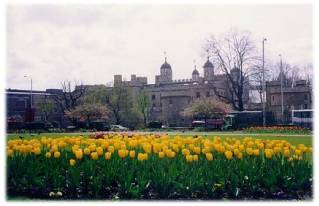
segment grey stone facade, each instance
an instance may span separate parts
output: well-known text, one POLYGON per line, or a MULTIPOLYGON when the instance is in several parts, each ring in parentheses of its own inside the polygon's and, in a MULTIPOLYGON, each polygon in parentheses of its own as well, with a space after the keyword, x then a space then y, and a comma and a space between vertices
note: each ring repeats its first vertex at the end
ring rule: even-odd
POLYGON ((271 81, 266 83, 266 94, 267 110, 273 112, 275 119, 279 122, 287 123, 291 122, 291 110, 308 109, 312 109, 312 86, 310 82, 306 80, 301 80, 293 81, 284 75, 283 78, 283 101, 284 115, 282 115, 281 96, 281 87, 280 74, 277 80, 271 81))
MULTIPOLYGON (((206 97, 216 97, 216 91, 221 95, 225 96, 229 95, 228 84, 226 75, 221 74, 215 75, 213 64, 207 59, 203 66, 204 76, 201 76, 195 65, 194 71, 190 72, 191 79, 183 79, 173 80, 172 67, 165 58, 164 62, 160 67, 160 74, 155 76, 155 84, 147 84, 147 77, 137 77, 133 74, 130 81, 122 81, 122 75, 114 75, 114 86, 123 85, 130 87, 133 92, 133 97, 137 95, 140 91, 144 91, 149 97, 151 104, 148 121, 159 121, 170 126, 189 126, 192 120, 181 115, 182 111, 193 101, 199 98, 206 97)), ((249 99, 249 89, 248 86, 245 88, 244 97, 246 103, 249 99)), ((231 75, 237 75, 236 69, 232 69, 231 75)))

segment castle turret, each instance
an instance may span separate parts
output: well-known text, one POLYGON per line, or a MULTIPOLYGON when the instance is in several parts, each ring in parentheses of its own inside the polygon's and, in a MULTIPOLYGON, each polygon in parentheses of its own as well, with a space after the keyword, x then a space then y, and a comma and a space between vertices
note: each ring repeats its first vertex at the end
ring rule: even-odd
POLYGON ((165 83, 172 82, 172 70, 171 65, 167 62, 167 58, 165 55, 165 62, 161 65, 160 70, 160 75, 158 76, 156 76, 156 83, 165 83))
POLYGON ((194 69, 192 73, 192 80, 195 81, 199 81, 199 73, 196 68, 196 64, 194 67, 194 69))
POLYGON ((117 87, 121 85, 122 83, 122 75, 114 75, 114 87, 117 87))
POLYGON ((205 63, 203 67, 204 69, 204 80, 209 80, 207 81, 213 80, 214 74, 214 67, 212 63, 211 63, 209 59, 209 54, 207 57, 207 61, 205 63))

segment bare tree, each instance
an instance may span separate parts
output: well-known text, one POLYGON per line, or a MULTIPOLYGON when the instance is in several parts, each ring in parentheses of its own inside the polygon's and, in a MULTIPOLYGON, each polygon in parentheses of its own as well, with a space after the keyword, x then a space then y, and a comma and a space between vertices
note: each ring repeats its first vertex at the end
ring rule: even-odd
POLYGON ((262 86, 263 82, 263 72, 265 73, 265 81, 270 81, 272 76, 273 70, 273 66, 269 60, 266 60, 265 63, 264 67, 264 71, 263 71, 262 64, 262 60, 261 58, 257 58, 255 64, 252 65, 252 71, 250 77, 250 90, 252 91, 254 90, 258 92, 258 98, 261 103, 263 103, 263 99, 262 96, 263 90, 262 86))
POLYGON ((284 61, 283 61, 281 65, 281 62, 277 62, 274 66, 274 70, 273 75, 274 73, 273 79, 275 80, 279 80, 280 82, 280 75, 284 75, 283 76, 284 83, 283 81, 284 86, 288 87, 293 85, 296 81, 302 79, 302 75, 303 71, 301 69, 298 65, 292 65, 284 61), (282 70, 282 74, 281 72, 282 70))
POLYGON ((209 51, 212 57, 212 60, 218 69, 219 69, 226 75, 228 86, 228 95, 226 95, 216 92, 216 95, 227 103, 231 104, 233 108, 240 111, 244 111, 244 104, 246 103, 244 91, 249 84, 249 77, 252 73, 252 65, 254 65, 256 61, 256 51, 255 46, 248 32, 239 32, 235 30, 231 30, 222 38, 217 39, 216 37, 212 36, 208 39, 206 44, 205 49, 209 51))
MULTIPOLYGON (((62 91, 62 92, 53 96, 54 99, 57 104, 60 108, 63 113, 69 112, 73 110, 77 106, 79 102, 81 97, 85 94, 86 89, 84 85, 81 83, 82 84, 78 84, 76 81, 74 84, 74 90, 70 81, 64 81, 61 83, 62 91)), ((74 119, 71 119, 72 122, 74 122, 74 119)))

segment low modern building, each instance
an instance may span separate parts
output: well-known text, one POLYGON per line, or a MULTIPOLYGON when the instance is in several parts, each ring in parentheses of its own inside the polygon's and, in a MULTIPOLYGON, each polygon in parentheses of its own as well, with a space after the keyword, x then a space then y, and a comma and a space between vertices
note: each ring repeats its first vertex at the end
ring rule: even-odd
MULTIPOLYGON (((48 89, 45 91, 34 91, 26 90, 10 89, 6 89, 6 96, 7 100, 6 105, 7 119, 11 121, 21 121, 25 122, 36 121, 45 121, 45 116, 39 107, 39 103, 48 100, 53 100, 53 96, 58 94, 62 92, 62 90, 56 89, 48 89), (32 106, 31 103, 31 94, 32 96, 32 106)), ((57 105, 49 116, 51 121, 61 122, 63 117, 63 113, 59 109, 57 105)))

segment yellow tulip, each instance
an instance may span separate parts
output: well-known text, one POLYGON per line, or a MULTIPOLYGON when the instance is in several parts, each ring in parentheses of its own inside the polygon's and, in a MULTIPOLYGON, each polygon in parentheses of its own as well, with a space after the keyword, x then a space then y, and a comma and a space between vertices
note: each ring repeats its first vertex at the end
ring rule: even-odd
POLYGON ((98 159, 98 153, 96 152, 92 152, 91 155, 91 159, 96 160, 98 159))
POLYGON ((219 151, 220 153, 224 153, 225 151, 225 147, 224 146, 220 146, 219 151))
POLYGON ((90 152, 94 152, 96 149, 96 145, 95 144, 91 144, 91 146, 90 144, 88 148, 90 149, 90 152))
POLYGON ((108 152, 106 152, 105 155, 105 159, 107 160, 111 159, 111 157, 112 153, 108 152))
POLYGON ((295 152, 296 155, 301 155, 302 153, 302 151, 298 149, 296 149, 295 152))
POLYGON ((33 153, 36 155, 40 155, 41 153, 41 149, 39 147, 35 147, 37 148, 34 148, 33 153))
POLYGON ((241 152, 242 151, 245 149, 244 144, 243 146, 242 144, 238 146, 238 148, 241 152))
POLYGON ((187 162, 192 162, 193 160, 193 156, 191 155, 186 155, 186 157, 185 157, 187 162))
POLYGON ((210 161, 214 160, 213 159, 213 157, 212 153, 206 153, 205 155, 207 160, 210 161))
POLYGON ((74 166, 76 162, 74 159, 70 159, 69 164, 70 162, 70 166, 74 166))
POLYGON ((201 152, 201 151, 200 147, 194 147, 193 152, 196 154, 200 154, 201 152))
POLYGON ((102 147, 98 147, 97 146, 96 151, 99 156, 103 155, 103 151, 104 152, 102 147))
POLYGON ((61 155, 62 154, 58 151, 57 151, 55 152, 54 153, 54 158, 59 158, 61 155))
POLYGON ((198 155, 193 155, 193 161, 198 161, 198 155))
POLYGON ((110 146, 109 145, 108 150, 110 153, 114 153, 115 148, 113 147, 115 146, 110 146))
POLYGON ((252 148, 248 147, 247 149, 246 147, 246 152, 248 155, 252 155, 254 153, 252 148))
POLYGON ((265 155, 267 159, 271 159, 273 155, 273 153, 274 153, 272 149, 265 149, 265 155))
POLYGON ((132 149, 129 153, 129 155, 131 159, 135 158, 135 151, 133 150, 132 149))
POLYGON ((309 153, 312 153, 312 149, 313 151, 312 147, 309 147, 308 150, 309 153))
POLYGON ((46 152, 45 156, 46 158, 50 158, 51 156, 51 152, 46 152))
POLYGON ((144 153, 144 160, 147 160, 148 158, 148 154, 146 153, 144 153))
POLYGON ((137 159, 139 160, 137 161, 142 161, 147 160, 148 157, 147 153, 142 154, 144 153, 138 153, 137 159))
POLYGON ((253 153, 255 156, 259 156, 259 152, 260 154, 259 149, 255 149, 254 148, 253 153))
POLYGON ((9 157, 13 155, 13 150, 9 149, 7 151, 7 156, 9 157))
POLYGON ((76 159, 82 159, 83 158, 83 154, 82 149, 78 149, 75 153, 76 159))
POLYGON ((225 151, 224 153, 226 158, 229 160, 232 159, 233 155, 234 154, 230 151, 225 151))
POLYGON ((124 158, 128 155, 127 154, 126 150, 122 149, 121 149, 119 150, 118 151, 118 156, 122 158, 124 158))
POLYGON ((186 149, 182 149, 182 154, 185 155, 185 156, 190 154, 190 151, 189 150, 185 148, 186 149))
POLYGON ((238 159, 242 159, 243 158, 243 154, 240 152, 236 154, 235 154, 238 159))
POLYGON ((89 155, 91 152, 89 148, 85 148, 84 150, 84 154, 89 155))
POLYGON ((160 159, 161 159, 165 157, 165 153, 163 152, 159 152, 158 155, 160 159))

